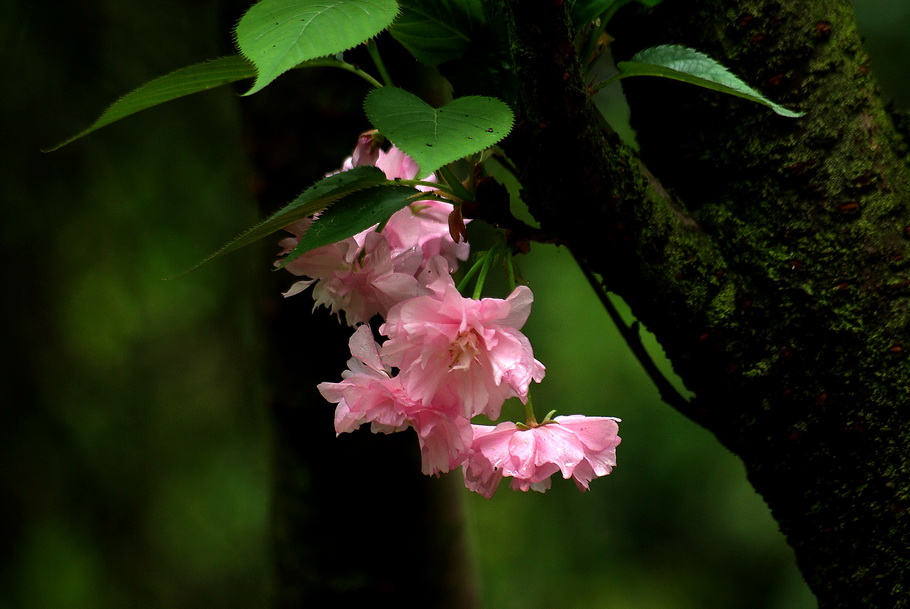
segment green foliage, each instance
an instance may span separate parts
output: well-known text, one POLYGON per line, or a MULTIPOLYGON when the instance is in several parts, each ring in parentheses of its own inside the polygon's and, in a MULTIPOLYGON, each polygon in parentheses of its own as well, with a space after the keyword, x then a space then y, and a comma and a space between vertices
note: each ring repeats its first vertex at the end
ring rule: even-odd
MULTIPOLYGON (((241 56, 234 55, 186 67, 149 82, 121 98, 107 109, 102 114, 91 126, 45 151, 50 152, 60 148, 114 122, 148 108, 189 95, 227 84, 256 76, 256 68, 241 56)), ((303 61, 294 68, 317 67, 330 67, 343 69, 356 74, 378 86, 377 82, 354 66, 332 57, 303 61)))
POLYGON ((346 196, 330 207, 315 221, 301 237, 297 246, 287 255, 278 268, 282 268, 294 259, 310 250, 341 241, 370 227, 383 222, 396 212, 412 201, 421 193, 414 188, 397 185, 387 185, 369 188, 346 196))
POLYGON ((571 4, 571 18, 576 27, 580 27, 588 23, 604 13, 618 3, 625 3, 629 0, 577 0, 571 4))
POLYGON ((771 101, 750 87, 739 78, 713 59, 704 54, 692 49, 676 45, 662 45, 640 51, 627 62, 620 62, 616 65, 620 73, 604 83, 605 85, 623 78, 634 76, 655 76, 673 79, 750 100, 767 106, 779 115, 792 118, 801 117, 803 113, 789 110, 771 101))
MULTIPOLYGON (((631 2, 633 0, 575 0, 572 4, 570 9, 572 22, 577 28, 585 25, 600 16, 608 12, 613 13, 622 6, 631 2)), ((663 0, 636 0, 641 4, 648 6, 655 6, 663 0)))
POLYGON ((229 56, 189 66, 175 71, 151 81, 122 97, 106 109, 96 121, 89 127, 47 150, 48 152, 56 150, 105 126, 145 109, 182 97, 255 76, 255 70, 251 64, 240 56, 229 56))
POLYGON ((414 57, 427 66, 435 67, 442 63, 460 58, 465 54, 470 47, 478 29, 484 22, 483 6, 480 0, 401 0, 402 14, 389 29, 391 35, 409 51, 414 57))
POLYGON ((398 6, 395 0, 263 0, 250 8, 236 26, 236 40, 239 51, 255 65, 257 72, 256 82, 246 95, 257 92, 283 73, 304 61, 332 55, 345 51, 377 35, 389 26, 398 14, 398 6))
POLYGON ((418 163, 422 175, 430 174, 446 164, 488 148, 503 139, 511 130, 514 119, 511 109, 499 99, 479 96, 461 97, 438 109, 432 107, 413 94, 393 87, 385 87, 369 92, 364 104, 367 116, 378 130, 418 163))
MULTIPOLYGON (((340 200, 361 190, 384 184, 390 184, 381 170, 375 167, 365 166, 329 176, 316 183, 287 205, 229 242, 221 248, 191 268, 189 272, 219 257, 252 243, 277 231, 299 220, 323 211, 340 200)), ((352 235, 376 222, 372 221, 361 228, 341 227, 336 229, 337 233, 348 231, 342 238, 352 235)), ((408 188, 408 194, 417 193, 416 189, 408 188)))

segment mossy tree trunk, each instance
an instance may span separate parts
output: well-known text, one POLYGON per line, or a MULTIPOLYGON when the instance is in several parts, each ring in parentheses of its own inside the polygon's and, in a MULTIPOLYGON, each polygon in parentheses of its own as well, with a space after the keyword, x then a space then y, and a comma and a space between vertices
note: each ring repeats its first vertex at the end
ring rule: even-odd
POLYGON ((513 150, 522 173, 525 199, 544 229, 559 236, 656 335, 694 399, 674 404, 743 460, 751 482, 768 503, 821 607, 910 607, 910 279, 910 179, 904 142, 877 93, 847 0, 721 0, 667 1, 653 9, 627 7, 611 29, 618 60, 655 44, 682 44, 709 54, 775 100, 807 113, 802 119, 786 119, 751 103, 671 81, 643 78, 624 81, 641 152, 640 157, 600 126, 573 47, 563 0, 507 0, 513 56, 521 88, 520 121, 513 150))

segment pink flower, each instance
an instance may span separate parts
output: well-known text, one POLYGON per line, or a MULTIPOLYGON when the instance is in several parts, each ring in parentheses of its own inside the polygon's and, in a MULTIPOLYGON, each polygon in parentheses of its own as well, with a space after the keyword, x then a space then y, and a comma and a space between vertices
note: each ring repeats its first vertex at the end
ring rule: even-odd
POLYGON ((456 401, 442 402, 438 400, 430 406, 412 408, 409 413, 409 421, 417 433, 420 445, 422 465, 422 472, 427 475, 436 475, 453 470, 463 463, 470 453, 473 436, 472 426, 469 420, 463 416, 460 405, 456 401))
MULTIPOLYGON (((284 295, 293 296, 313 286, 314 308, 325 306, 337 315, 344 311, 346 322, 352 326, 365 322, 377 314, 384 316, 392 305, 421 293, 416 277, 433 257, 441 254, 447 262, 448 272, 456 271, 459 261, 468 258, 468 243, 455 243, 448 234, 447 215, 452 206, 435 201, 418 201, 407 206, 392 216, 379 234, 373 227, 340 242, 312 250, 291 261, 284 267, 291 273, 309 278, 294 283, 284 295)), ((412 179, 419 168, 409 156, 394 147, 387 152, 379 149, 371 131, 361 135, 353 155, 344 162, 343 170, 349 170, 356 166, 376 164, 390 179, 399 178, 412 179)), ((285 228, 294 235, 281 241, 282 255, 290 254, 315 219, 306 217, 285 228)))
POLYGON ((344 160, 341 171, 346 171, 359 166, 375 166, 382 170, 388 179, 415 179, 419 166, 405 153, 396 147, 391 147, 389 151, 384 151, 379 148, 372 132, 367 132, 360 135, 352 155, 344 160))
POLYGON ((504 422, 494 427, 474 425, 473 452, 464 465, 465 484, 468 488, 489 498, 493 495, 503 477, 512 477, 512 489, 526 491, 530 489, 542 492, 550 488, 550 477, 559 470, 566 479, 572 477, 580 491, 587 491, 592 478, 608 475, 616 464, 616 448, 620 442, 618 434, 618 419, 611 417, 589 417, 574 415, 557 417, 551 421, 532 428, 520 427, 512 422, 504 422))
MULTIPOLYGON (((530 289, 521 285, 506 299, 487 298, 479 300, 462 297, 450 275, 436 273, 435 280, 428 285, 431 293, 401 302, 390 309, 380 332, 390 339, 383 344, 381 351, 383 359, 388 365, 399 368, 403 385, 413 398, 429 402, 443 392, 451 393, 461 401, 465 418, 483 413, 492 419, 498 418, 501 405, 507 398, 516 396, 525 401, 531 380, 541 382, 545 371, 544 366, 534 358, 530 342, 519 330, 527 319, 533 299, 530 289)), ((437 257, 428 271, 446 264, 437 257)))
POLYGON ((370 230, 340 242, 312 250, 294 260, 285 267, 295 275, 304 275, 312 279, 296 282, 284 295, 291 296, 313 285, 314 308, 324 306, 336 314, 343 310, 347 324, 352 326, 369 321, 375 315, 385 315, 389 308, 400 301, 417 296, 421 291, 415 276, 422 262, 422 255, 416 250, 401 252, 394 256, 384 235, 370 230))
MULTIPOLYGON (((392 216, 383 230, 393 250, 407 250, 417 247, 424 253, 424 262, 437 255, 443 255, 449 264, 450 272, 457 270, 459 261, 467 260, 470 246, 465 242, 455 243, 449 234, 448 217, 452 210, 452 205, 432 200, 413 202, 392 216)), ((419 166, 407 154, 393 146, 388 152, 379 150, 377 156, 369 157, 368 154, 376 155, 371 136, 363 134, 350 161, 351 165, 348 169, 359 164, 372 164, 381 169, 388 179, 415 179, 419 166)), ((435 181, 435 176, 424 177, 424 181, 435 181)), ((432 188, 422 186, 418 189, 428 191, 432 188)))
POLYGON ((323 382, 316 387, 329 402, 338 404, 335 414, 335 429, 337 434, 353 431, 361 425, 370 422, 374 432, 388 433, 405 429, 407 425, 406 407, 409 401, 400 382, 391 375, 391 370, 384 366, 379 356, 379 346, 374 340, 369 325, 361 325, 349 340, 349 346, 353 357, 348 362, 348 370, 342 373, 343 380, 338 383, 323 382))
POLYGON ((379 157, 375 163, 375 166, 382 170, 388 179, 414 179, 417 175, 419 167, 414 160, 401 150, 393 146, 388 152, 380 151, 379 157))
POLYGON ((428 404, 413 399, 380 358, 378 346, 368 325, 360 325, 349 340, 352 357, 340 383, 319 383, 318 390, 329 402, 337 404, 335 415, 335 429, 338 434, 353 431, 365 423, 370 423, 373 432, 391 433, 412 426, 417 433, 421 452, 423 474, 432 475, 447 472, 461 465, 469 453, 473 436, 470 422, 463 417, 460 406, 453 396, 440 395, 434 403, 428 404))
POLYGON ((452 205, 438 201, 426 200, 411 203, 391 216, 383 231, 393 249, 405 250, 416 248, 422 252, 424 264, 436 256, 443 256, 448 264, 448 273, 454 272, 458 269, 459 261, 467 260, 471 246, 465 241, 456 243, 450 235, 448 217, 452 210, 452 205))
POLYGON ((344 171, 359 166, 374 166, 382 153, 380 146, 382 142, 382 138, 376 130, 369 130, 359 135, 357 145, 356 145, 351 157, 344 162, 344 171))

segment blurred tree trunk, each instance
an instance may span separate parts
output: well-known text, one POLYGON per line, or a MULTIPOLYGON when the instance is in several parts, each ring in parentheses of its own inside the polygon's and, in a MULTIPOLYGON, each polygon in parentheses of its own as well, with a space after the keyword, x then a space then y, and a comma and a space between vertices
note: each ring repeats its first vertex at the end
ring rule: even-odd
POLYGON ((753 486, 763 496, 796 554, 799 567, 822 607, 910 607, 910 317, 910 182, 905 141, 878 96, 847 0, 725 0, 667 1, 652 10, 629 5, 611 29, 618 61, 655 44, 681 44, 709 54, 775 100, 807 113, 802 119, 786 119, 750 102, 662 79, 631 79, 625 85, 642 156, 600 127, 574 48, 562 0, 507 0, 513 55, 521 88, 520 124, 511 150, 521 170, 527 203, 544 228, 560 237, 655 334, 695 399, 673 404, 742 458, 753 486))
MULTIPOLYGON (((311 314, 312 301, 305 295, 285 300, 279 296, 297 279, 283 271, 272 275, 260 305, 266 331, 266 398, 274 426, 273 535, 275 547, 274 606, 281 608, 383 606, 471 609, 478 603, 462 513, 462 490, 458 477, 431 478, 421 474, 419 448, 412 432, 382 436, 372 435, 367 428, 335 438, 332 408, 315 388, 320 381, 338 381, 350 354, 347 343, 352 331, 322 309, 311 314)), ((351 155, 357 134, 369 128, 359 103, 368 88, 361 80, 333 71, 309 70, 292 73, 240 104, 254 192, 264 215, 276 210, 351 155)), ((222 31, 229 32, 250 1, 222 1, 222 31)), ((262 266, 268 268, 278 251, 277 237, 262 266)), ((225 54, 234 52, 226 39, 225 54)))
MULTIPOLYGON (((461 511, 461 495, 457 477, 431 478, 421 474, 417 440, 408 433, 377 437, 366 428, 336 438, 333 429, 333 409, 315 389, 318 382, 338 380, 349 353, 347 343, 351 330, 322 310, 311 314, 312 301, 304 296, 282 300, 279 295, 296 279, 285 272, 275 273, 261 302, 268 346, 266 378, 267 400, 274 426, 273 532, 276 552, 275 606, 282 608, 379 605, 466 608, 477 606, 461 511)), ((339 142, 338 133, 357 133, 352 127, 359 97, 343 91, 322 100, 338 105, 343 98, 352 105, 336 116, 326 107, 303 92, 337 87, 337 74, 305 73, 287 90, 262 91, 261 104, 248 104, 243 113, 263 215, 290 200, 321 175, 300 176, 301 168, 316 161, 322 169, 339 166, 346 153, 330 155, 307 142, 339 142)))

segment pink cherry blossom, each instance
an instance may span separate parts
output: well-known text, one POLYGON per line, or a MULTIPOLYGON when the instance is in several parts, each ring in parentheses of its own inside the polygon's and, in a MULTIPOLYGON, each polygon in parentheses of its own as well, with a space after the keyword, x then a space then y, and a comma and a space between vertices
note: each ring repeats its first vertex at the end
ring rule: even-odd
POLYGON ((472 426, 469 420, 463 416, 460 405, 457 401, 451 400, 447 401, 438 399, 429 406, 421 406, 409 409, 409 421, 417 433, 421 450, 422 472, 427 475, 436 475, 453 470, 463 463, 470 453, 473 436, 472 426))
MULTIPOLYGON (((521 285, 506 299, 487 298, 476 300, 461 296, 449 274, 440 274, 429 286, 432 293, 403 301, 391 308, 379 332, 390 338, 382 346, 381 354, 386 364, 399 368, 403 385, 414 398, 429 402, 442 392, 451 392, 461 401, 465 418, 483 413, 492 419, 498 418, 501 405, 507 398, 516 396, 525 402, 531 381, 541 382, 545 372, 544 366, 533 357, 533 350, 527 338, 519 331, 527 319, 533 299, 530 289, 521 285)), ((436 258, 435 268, 445 264, 436 258)))
POLYGON ((337 404, 335 415, 335 429, 337 434, 350 432, 365 423, 371 423, 373 431, 386 433, 403 430, 408 426, 406 410, 409 400, 399 382, 382 362, 379 356, 379 348, 368 325, 361 325, 353 334, 348 343, 353 357, 348 362, 348 370, 342 373, 342 381, 338 383, 323 382, 316 387, 329 402, 337 404))
POLYGON ((580 491, 587 491, 592 478, 608 475, 616 464, 616 448, 620 442, 618 434, 618 419, 611 417, 588 417, 580 415, 558 417, 535 427, 521 427, 512 422, 504 422, 494 427, 474 425, 473 452, 464 465, 465 484, 471 490, 488 497, 493 495, 503 477, 512 477, 512 489, 544 491, 550 487, 550 476, 560 471, 565 479, 573 478, 580 491))
POLYGON ((419 167, 413 159, 401 150, 393 146, 387 151, 380 151, 379 157, 374 165, 382 170, 388 179, 414 179, 417 175, 419 167))
POLYGON ((342 374, 343 381, 336 383, 325 382, 318 385, 319 392, 330 402, 337 404, 335 414, 335 429, 338 434, 353 431, 365 423, 370 423, 373 432, 391 433, 413 427, 417 433, 421 451, 423 473, 434 476, 460 466, 469 453, 473 436, 470 422, 462 415, 460 406, 452 395, 441 395, 432 403, 428 404, 413 399, 380 358, 378 346, 368 325, 360 325, 351 337, 349 344, 353 356, 348 362, 348 370, 342 374))
POLYGON ((464 241, 457 243, 451 237, 447 218, 452 211, 452 205, 434 200, 425 200, 412 203, 392 215, 382 232, 388 238, 391 248, 399 250, 419 249, 422 253, 424 264, 436 256, 443 256, 448 264, 448 273, 458 270, 459 262, 467 259, 470 251, 470 245, 464 241))
MULTIPOLYGON (((457 270, 459 261, 467 260, 470 248, 466 242, 455 243, 449 234, 448 217, 452 210, 451 204, 430 200, 425 200, 412 203, 392 215, 383 230, 393 250, 407 250, 417 247, 424 253, 424 262, 437 255, 443 255, 449 264, 450 272, 457 270)), ((374 164, 383 171, 388 179, 415 179, 419 166, 407 154, 393 146, 388 152, 380 150, 374 164)), ((431 182, 435 181, 435 176, 431 175, 423 179, 431 182)), ((430 187, 420 185, 419 190, 430 191, 430 187)), ((358 158, 356 149, 353 159, 358 158)))
POLYGON ((388 179, 414 179, 419 169, 417 163, 401 150, 393 146, 387 151, 380 149, 372 132, 367 132, 360 135, 352 155, 343 161, 341 171, 346 171, 359 166, 375 166, 382 170, 388 179))
POLYGON ((424 258, 418 250, 403 251, 394 256, 389 244, 383 235, 374 231, 365 232, 340 242, 312 250, 298 257, 285 267, 295 275, 303 275, 311 278, 294 284, 284 296, 292 296, 313 285, 314 308, 325 306, 337 315, 343 310, 347 324, 352 326, 369 321, 375 314, 384 315, 392 305, 421 293, 415 276, 424 258))
POLYGON ((382 152, 380 147, 382 140, 378 135, 377 130, 371 130, 361 134, 356 145, 351 157, 345 160, 343 164, 343 170, 347 170, 359 166, 374 166, 378 160, 382 152))
MULTIPOLYGON (((352 326, 365 322, 375 315, 385 315, 391 306, 420 292, 416 277, 433 257, 440 255, 446 260, 449 272, 456 270, 460 261, 468 258, 468 243, 455 243, 448 234, 447 213, 451 212, 451 205, 429 200, 411 203, 394 214, 378 234, 375 226, 340 242, 312 250, 294 259, 284 267, 293 274, 307 278, 293 284, 284 296, 293 296, 312 286, 315 308, 325 306, 338 316, 343 312, 347 323, 352 326)), ((361 134, 353 155, 344 162, 343 169, 349 170, 356 166, 376 164, 389 178, 413 179, 419 167, 408 155, 393 146, 389 151, 380 150, 372 133, 361 134)), ((281 241, 282 255, 290 254, 315 219, 306 217, 285 228, 293 235, 281 241)))

